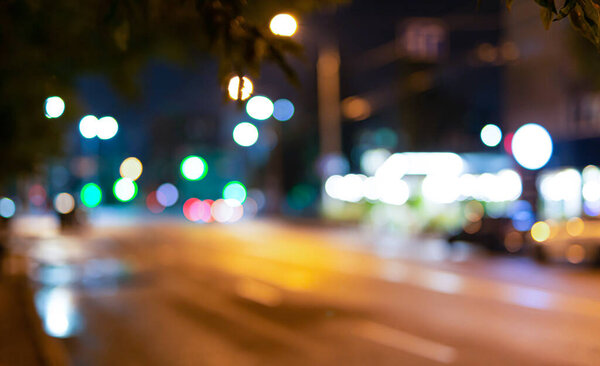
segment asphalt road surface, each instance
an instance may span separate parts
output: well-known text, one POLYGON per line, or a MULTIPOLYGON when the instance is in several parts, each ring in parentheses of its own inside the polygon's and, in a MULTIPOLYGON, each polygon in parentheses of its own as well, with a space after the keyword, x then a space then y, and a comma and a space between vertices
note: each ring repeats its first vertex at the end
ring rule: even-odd
POLYGON ((358 229, 329 229, 267 221, 225 225, 160 224, 97 229, 84 235, 63 236, 38 241, 28 249, 32 260, 31 276, 39 290, 35 301, 48 333, 59 338, 73 365, 506 365, 600 365, 600 273, 590 268, 559 265, 542 267, 525 258, 490 257, 463 246, 452 248, 428 238, 407 243, 393 238, 376 238, 358 229))

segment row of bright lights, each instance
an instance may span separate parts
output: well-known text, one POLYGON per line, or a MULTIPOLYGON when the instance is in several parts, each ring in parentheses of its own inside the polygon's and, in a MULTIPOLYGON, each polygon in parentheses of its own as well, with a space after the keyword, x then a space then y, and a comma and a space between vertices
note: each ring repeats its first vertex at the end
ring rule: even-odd
MULTIPOLYGON (((485 173, 480 175, 465 174, 461 176, 443 175, 427 175, 423 180, 421 186, 421 192, 428 201, 436 203, 445 204, 468 199, 473 199, 491 202, 499 202, 514 201, 518 199, 522 192, 522 184, 520 176, 512 170, 503 170, 496 174, 485 173)), ((394 205, 403 205, 412 194, 406 181, 398 177, 385 177, 379 176, 369 177, 358 174, 349 174, 345 176, 334 175, 328 178, 325 184, 325 193, 332 198, 349 202, 358 202, 364 199, 372 202, 377 201, 394 205)))
POLYGON ((99 119, 92 115, 88 115, 83 117, 80 121, 79 125, 79 129, 82 136, 87 139, 91 139, 97 137, 102 140, 107 140, 113 138, 117 134, 119 127, 118 123, 113 117, 107 116, 103 117, 99 119))

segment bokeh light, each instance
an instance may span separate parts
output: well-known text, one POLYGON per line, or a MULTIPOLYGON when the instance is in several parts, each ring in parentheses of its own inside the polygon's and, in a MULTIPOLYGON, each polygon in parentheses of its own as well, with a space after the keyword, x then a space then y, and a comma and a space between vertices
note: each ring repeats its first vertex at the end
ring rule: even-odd
POLYGON ((540 242, 546 241, 550 236, 551 232, 550 226, 545 222, 541 221, 539 221, 534 224, 531 228, 531 236, 535 241, 540 242))
POLYGON ((126 202, 130 201, 136 197, 138 189, 137 185, 132 179, 128 178, 119 178, 113 186, 113 194, 118 200, 122 202, 126 202))
POLYGON ((183 213, 185 217, 189 220, 193 222, 199 221, 199 217, 196 216, 195 212, 192 211, 192 206, 195 202, 199 202, 201 201, 197 198, 191 198, 187 200, 186 200, 183 205, 183 213))
POLYGON ((97 206, 101 203, 102 197, 102 191, 98 185, 94 183, 88 183, 81 188, 80 197, 83 204, 87 207, 92 208, 97 206))
POLYGON ((97 136, 98 128, 98 118, 92 115, 88 115, 83 117, 80 121, 79 126, 79 131, 83 137, 89 139, 93 138, 97 136))
POLYGON ((238 200, 234 199, 219 199, 212 204, 211 208, 211 212, 212 216, 216 222, 223 223, 232 223, 237 221, 241 219, 243 215, 243 207, 238 200))
POLYGON ((568 220, 566 224, 566 230, 569 235, 574 236, 578 236, 582 234, 584 230, 585 226, 584 222, 581 218, 577 217, 573 217, 568 220))
POLYGON ((480 135, 482 141, 486 146, 493 147, 498 146, 502 139, 502 133, 501 129, 497 126, 493 124, 486 124, 482 129, 480 135))
POLYGON ((277 120, 282 122, 290 120, 294 114, 295 110, 293 103, 287 99, 279 99, 273 103, 274 108, 273 113, 273 117, 277 120))
POLYGON ((51 97, 47 98, 44 105, 45 115, 48 118, 57 118, 61 116, 64 112, 65 108, 65 103, 60 97, 56 96, 51 97))
POLYGON ((43 206, 46 202, 47 195, 46 191, 42 185, 38 184, 33 184, 30 188, 28 192, 28 197, 30 202, 35 206, 43 206))
MULTIPOLYGON (((238 100, 240 96, 240 89, 239 91, 240 84, 240 80, 239 76, 235 76, 230 79, 228 86, 228 93, 231 99, 238 100)), ((241 100, 245 100, 249 98, 253 91, 253 85, 250 79, 244 76, 242 79, 243 83, 241 93, 241 100)))
POLYGON ((54 203, 54 207, 57 212, 61 214, 67 214, 73 211, 75 206, 75 201, 72 195, 68 193, 64 192, 58 194, 55 198, 54 203))
POLYGON ((369 118, 371 115, 372 109, 370 103, 365 99, 361 97, 356 96, 352 96, 344 99, 341 106, 343 115, 347 118, 356 121, 360 121, 369 118))
POLYGON ((573 264, 577 264, 582 262, 585 258, 586 252, 585 254, 585 250, 581 245, 577 244, 572 244, 567 248, 566 253, 566 257, 569 262, 573 264))
POLYGON ((143 171, 143 166, 139 159, 133 157, 129 157, 122 162, 120 166, 120 173, 121 177, 130 179, 134 181, 138 179, 141 175, 143 171))
POLYGON ((422 184, 422 192, 424 197, 429 201, 442 204, 446 204, 454 202, 459 199, 461 188, 460 180, 458 177, 449 175, 437 175, 433 174, 425 177, 422 184))
POLYGON ((181 173, 184 178, 188 180, 201 180, 206 176, 207 172, 207 162, 201 157, 192 155, 183 159, 180 167, 181 173))
POLYGON ((97 128, 96 132, 98 137, 103 140, 107 140, 113 138, 117 133, 119 128, 118 123, 113 117, 107 116, 99 119, 97 123, 97 128))
POLYGON ((292 36, 296 32, 297 28, 297 22, 295 18, 289 14, 283 13, 274 16, 271 21, 269 26, 272 33, 276 35, 283 36, 292 36))
POLYGON ((177 201, 179 197, 179 193, 177 188, 173 184, 169 183, 164 183, 157 188, 156 194, 156 198, 161 205, 165 207, 170 207, 174 205, 177 201))
POLYGON ((520 127, 515 133, 513 137, 511 146, 513 155, 516 161, 523 167, 530 170, 534 170, 542 168, 548 162, 552 155, 553 145, 550 135, 545 128, 537 124, 530 123, 520 127))
POLYGON ((231 181, 224 186, 223 192, 223 196, 224 200, 231 199, 237 200, 240 204, 244 203, 247 196, 247 191, 245 186, 241 182, 237 181, 231 181))
POLYGON ((273 102, 268 98, 264 96, 254 96, 247 101, 246 107, 246 111, 251 118, 258 120, 265 120, 269 118, 273 114, 274 108, 273 102))
POLYGON ((10 218, 15 215, 16 210, 16 206, 14 202, 14 201, 9 198, 5 197, 4 197, 0 199, 0 216, 4 218, 10 218))
POLYGON ((157 193, 156 191, 152 191, 151 193, 147 195, 146 200, 146 205, 149 211, 155 214, 157 214, 163 212, 165 208, 158 200, 157 197, 157 193))
POLYGON ((258 139, 259 135, 258 129, 252 124, 248 122, 242 122, 235 126, 233 133, 233 138, 236 143, 241 146, 248 147, 254 145, 258 139))

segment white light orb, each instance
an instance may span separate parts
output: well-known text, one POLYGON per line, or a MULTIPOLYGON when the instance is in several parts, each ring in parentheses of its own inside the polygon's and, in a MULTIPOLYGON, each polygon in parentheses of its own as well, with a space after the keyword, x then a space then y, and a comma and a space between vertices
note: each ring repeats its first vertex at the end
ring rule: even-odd
POLYGON ((274 109, 274 105, 272 101, 268 98, 264 96, 254 96, 248 100, 246 106, 246 110, 249 116, 257 120, 265 120, 269 118, 273 113, 274 109))
POLYGON ((459 177, 443 175, 429 175, 423 180, 422 187, 422 192, 425 199, 435 203, 446 204, 454 202, 458 200, 461 194, 460 180, 459 177))
POLYGON ((130 157, 125 159, 120 166, 120 173, 121 177, 130 179, 134 181, 138 179, 141 175, 143 171, 143 166, 140 160, 134 157, 130 157))
POLYGON ((57 118, 61 116, 64 112, 65 108, 65 103, 59 96, 53 96, 46 99, 44 106, 45 112, 45 116, 48 118, 57 118))
POLYGON ((248 122, 244 122, 237 124, 233 131, 233 138, 236 143, 241 146, 248 147, 253 145, 257 142, 259 135, 258 129, 252 124, 248 122))
POLYGON ((241 96, 241 100, 245 100, 249 98, 253 91, 253 85, 250 79, 244 76, 242 79, 243 80, 243 84, 241 92, 241 95, 239 90, 240 84, 240 80, 239 76, 235 76, 230 79, 228 86, 228 93, 230 98, 234 100, 238 100, 240 96, 241 96))
POLYGON ((480 135, 482 141, 486 146, 493 147, 497 146, 501 142, 502 138, 502 133, 501 129, 497 126, 493 124, 486 124, 482 129, 480 135))
POLYGON ((67 214, 73 211, 75 205, 75 201, 72 195, 68 193, 64 192, 58 194, 55 198, 54 202, 54 206, 55 210, 61 214, 67 214))
POLYGON ((136 197, 137 191, 137 185, 132 179, 128 178, 119 178, 115 183, 113 187, 113 192, 115 196, 119 201, 126 202, 131 200, 136 197))
POLYGON ((98 119, 92 115, 88 115, 83 117, 80 121, 79 126, 79 131, 83 137, 89 139, 93 138, 97 136, 98 128, 98 119))
POLYGON ((407 202, 410 195, 410 191, 408 185, 404 180, 398 179, 386 180, 388 179, 378 179, 377 186, 379 193, 379 200, 384 203, 392 205, 402 205, 407 202))
POLYGON ((113 117, 107 116, 99 119, 97 126, 97 136, 103 140, 107 140, 113 138, 117 133, 119 128, 118 123, 113 117))
POLYGON ((270 29, 273 34, 281 36, 292 36, 296 32, 297 28, 297 22, 294 17, 289 14, 282 13, 277 15, 273 17, 270 23, 270 29))
POLYGON ((553 145, 551 137, 547 130, 538 124, 530 123, 522 126, 516 131, 513 137, 511 146, 513 155, 516 161, 523 167, 530 170, 534 170, 542 168, 548 162, 552 155, 553 149, 553 145))

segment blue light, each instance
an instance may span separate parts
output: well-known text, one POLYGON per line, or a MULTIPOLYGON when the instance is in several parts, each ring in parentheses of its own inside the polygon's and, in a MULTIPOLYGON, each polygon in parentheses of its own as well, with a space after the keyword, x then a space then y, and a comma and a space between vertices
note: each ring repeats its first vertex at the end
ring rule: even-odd
POLYGON ((292 118, 293 114, 294 114, 295 110, 294 106, 292 102, 286 99, 280 99, 274 102, 274 108, 273 117, 279 121, 287 121, 292 118))

